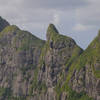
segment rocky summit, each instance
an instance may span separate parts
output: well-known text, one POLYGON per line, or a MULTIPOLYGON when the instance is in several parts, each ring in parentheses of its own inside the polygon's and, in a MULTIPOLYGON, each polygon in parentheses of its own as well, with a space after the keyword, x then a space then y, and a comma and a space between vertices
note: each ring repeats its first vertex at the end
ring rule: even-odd
POLYGON ((46 33, 47 40, 42 40, 38 38, 29 32, 27 31, 22 30, 15 25, 11 25, 5 20, 1 17, 0 18, 0 100, 100 100, 100 30, 98 34, 98 35, 88 47, 85 51, 77 45, 75 41, 71 38, 67 36, 61 35, 54 25, 52 24, 49 25, 47 31, 47 35, 46 33))

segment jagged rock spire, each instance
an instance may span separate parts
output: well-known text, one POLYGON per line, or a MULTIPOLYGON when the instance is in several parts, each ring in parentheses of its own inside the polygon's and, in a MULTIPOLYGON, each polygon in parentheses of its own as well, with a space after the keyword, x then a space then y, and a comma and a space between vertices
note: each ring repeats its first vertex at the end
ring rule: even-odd
POLYGON ((47 36, 47 40, 51 40, 49 39, 56 34, 60 34, 59 33, 54 24, 49 24, 47 31, 46 38, 47 36))

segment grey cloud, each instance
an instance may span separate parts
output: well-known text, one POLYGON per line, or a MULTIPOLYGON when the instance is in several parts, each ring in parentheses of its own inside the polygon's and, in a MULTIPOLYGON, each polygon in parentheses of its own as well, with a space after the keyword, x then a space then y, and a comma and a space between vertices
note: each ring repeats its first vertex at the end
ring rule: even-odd
POLYGON ((85 0, 10 0, 10 2, 7 0, 3 0, 1 1, 0 2, 0 6, 7 7, 7 6, 10 7, 8 6, 13 7, 17 7, 17 9, 25 9, 26 10, 31 9, 29 10, 33 9, 31 10, 38 9, 40 8, 41 9, 47 9, 45 10, 50 9, 54 9, 58 10, 56 9, 60 10, 64 9, 62 10, 73 9, 78 8, 84 6, 88 4, 89 3, 85 0))
POLYGON ((30 7, 35 8, 39 7, 37 8, 50 9, 60 9, 58 10, 64 9, 62 10, 67 9, 71 9, 83 6, 88 4, 89 3, 85 1, 87 0, 27 0, 25 3, 24 0, 23 0, 22 4, 23 3, 25 7, 29 6, 30 7))
POLYGON ((77 21, 85 25, 98 26, 100 26, 100 0, 87 0, 91 3, 87 6, 82 8, 77 9, 76 12, 76 17, 77 21))

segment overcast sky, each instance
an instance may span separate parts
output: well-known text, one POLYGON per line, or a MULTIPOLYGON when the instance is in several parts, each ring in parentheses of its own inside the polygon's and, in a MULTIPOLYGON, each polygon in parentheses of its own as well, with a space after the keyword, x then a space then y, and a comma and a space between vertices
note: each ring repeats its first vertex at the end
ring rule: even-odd
POLYGON ((38 37, 42 38, 40 39, 45 39, 46 31, 49 23, 51 23, 55 24, 60 33, 71 37, 76 41, 78 45, 79 45, 83 48, 86 48, 93 39, 97 34, 99 29, 100 29, 100 0, 0 0, 0 16, 1 16, 7 20, 12 24, 16 24, 18 26, 22 29, 30 31, 32 33, 38 37))

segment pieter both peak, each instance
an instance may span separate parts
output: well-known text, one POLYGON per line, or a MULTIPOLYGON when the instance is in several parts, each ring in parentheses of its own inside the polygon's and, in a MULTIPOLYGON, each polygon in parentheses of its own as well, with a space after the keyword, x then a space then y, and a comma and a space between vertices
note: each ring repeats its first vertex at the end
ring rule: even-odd
POLYGON ((81 49, 72 38, 62 35, 61 35, 53 24, 50 24, 47 30, 47 40, 45 41, 38 38, 27 31, 24 31, 20 29, 16 26, 15 25, 11 25, 5 20, 1 17, 0 18, 0 100, 100 100, 100 33, 99 31, 98 35, 88 47, 86 50, 81 49))

